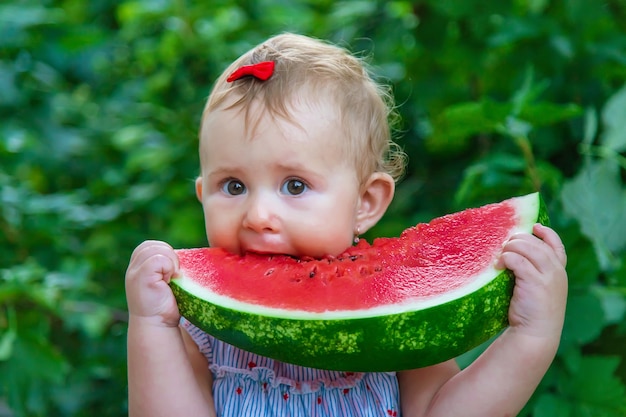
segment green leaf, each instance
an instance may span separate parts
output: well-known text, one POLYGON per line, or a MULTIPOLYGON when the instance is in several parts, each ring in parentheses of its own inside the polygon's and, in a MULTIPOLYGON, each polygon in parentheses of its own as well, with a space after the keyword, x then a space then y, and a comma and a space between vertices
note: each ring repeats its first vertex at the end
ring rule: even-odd
POLYGON ((593 356, 586 356, 582 358, 579 371, 562 379, 560 385, 564 396, 574 403, 572 417, 592 417, 623 417, 626 410, 626 387, 614 374, 620 361, 619 357, 593 356))
POLYGON ((610 269, 615 262, 614 253, 626 248, 626 209, 626 193, 621 186, 619 168, 614 161, 604 159, 600 161, 591 161, 583 166, 580 172, 571 180, 566 182, 563 186, 561 194, 562 203, 566 213, 579 222, 582 231, 594 244, 600 264, 603 269, 610 269))
POLYGON ((583 237, 580 237, 575 239, 570 237, 566 248, 568 257, 567 267, 568 279, 570 287, 586 288, 590 285, 597 281, 600 271, 600 266, 597 259, 595 249, 592 243, 583 237))
POLYGON ((571 402, 566 399, 550 393, 546 393, 539 396, 533 408, 533 417, 568 417, 572 416, 572 407, 571 402))
POLYGON ((600 335, 605 325, 605 313, 601 302, 595 295, 588 293, 581 294, 572 294, 568 299, 566 314, 561 345, 561 351, 572 345, 582 345, 592 341, 600 335))
POLYGON ((68 300, 64 302, 61 310, 65 319, 65 323, 68 328, 78 328, 92 338, 95 339, 104 335, 107 328, 111 325, 113 314, 110 307, 93 302, 68 300))
POLYGON ((548 6, 550 4, 549 0, 528 0, 524 2, 526 3, 528 8, 531 13, 540 13, 544 11, 548 6))
POLYGON ((484 100, 479 102, 460 103, 449 106, 438 115, 433 124, 433 133, 426 141, 426 146, 432 151, 458 151, 468 146, 468 139, 473 135, 481 133, 485 134, 496 132, 500 126, 504 125, 512 109, 512 103, 499 103, 489 100, 484 100))
POLYGON ((344 22, 367 17, 376 11, 376 3, 369 1, 351 1, 345 2, 337 2, 332 14, 330 17, 333 19, 344 22))
POLYGON ((572 104, 559 104, 547 102, 542 102, 538 103, 530 104, 522 108, 519 114, 520 118, 536 126, 544 126, 571 119, 582 114, 582 109, 578 105, 572 104))
POLYGON ((151 125, 147 124, 139 124, 126 126, 116 131, 111 138, 111 142, 118 150, 125 152, 129 152, 135 149, 140 148, 143 143, 147 142, 147 139, 150 135, 151 125))
POLYGON ((142 19, 147 20, 151 17, 164 13, 170 2, 168 1, 144 1, 139 0, 135 1, 127 1, 122 3, 117 9, 117 17, 122 24, 127 24, 132 22, 139 21, 142 19))
POLYGON ((27 4, 4 4, 0 6, 0 26, 11 25, 23 29, 33 26, 61 22, 64 16, 62 10, 36 5, 25 3, 27 4))
POLYGON ((626 150, 626 84, 608 100, 603 108, 601 117, 605 130, 601 138, 601 144, 606 147, 616 152, 620 152, 626 150))
POLYGON ((462 181, 458 188, 454 200, 456 209, 463 209, 472 206, 477 206, 510 197, 513 192, 523 186, 523 173, 526 167, 526 163, 523 157, 514 154, 492 153, 464 170, 462 181))
POLYGON ((614 289, 601 286, 594 286, 592 289, 594 294, 600 299, 605 313, 605 317, 604 322, 608 325, 620 323, 624 318, 626 313, 626 293, 624 294, 619 292, 614 289))
POLYGON ((17 334, 13 329, 9 329, 0 335, 0 361, 7 360, 12 356, 14 344, 17 334))
POLYGON ((622 259, 622 263, 621 263, 620 267, 611 272, 608 277, 608 281, 609 285, 619 288, 626 297, 626 259, 622 259))
POLYGON ((533 128, 532 124, 527 122, 522 119, 514 117, 508 117, 505 122, 504 126, 500 127, 498 130, 512 137, 528 137, 533 128))
POLYGON ((497 31, 489 36, 488 41, 489 45, 496 46, 503 46, 521 41, 526 39, 530 39, 540 37, 546 30, 545 21, 532 17, 526 17, 508 16, 501 21, 497 28, 497 31))
POLYGON ((598 117, 596 112, 593 108, 589 108, 585 111, 584 124, 584 134, 582 142, 585 145, 590 145, 593 143, 598 130, 598 117))
POLYGON ((546 90, 549 85, 548 79, 540 83, 534 83, 534 76, 535 72, 533 67, 529 66, 526 70, 523 82, 521 86, 514 94, 511 99, 511 101, 514 105, 513 113, 517 116, 519 115, 520 111, 533 102, 546 90))
POLYGON ((622 293, 609 289, 600 287, 599 290, 605 314, 605 320, 607 324, 619 324, 626 316, 626 296, 622 291, 622 293))
POLYGON ((6 361, 0 363, 0 390, 7 393, 10 405, 19 410, 22 405, 35 408, 43 407, 40 398, 42 386, 49 390, 55 385, 60 385, 69 371, 69 365, 59 352, 46 340, 31 330, 19 331, 14 341, 13 355, 6 361))
POLYGON ((562 361, 563 366, 559 367, 558 372, 552 373, 557 375, 557 379, 561 372, 566 371, 570 373, 578 373, 580 369, 583 356, 580 346, 569 346, 566 348, 560 349, 559 353, 559 357, 562 361))

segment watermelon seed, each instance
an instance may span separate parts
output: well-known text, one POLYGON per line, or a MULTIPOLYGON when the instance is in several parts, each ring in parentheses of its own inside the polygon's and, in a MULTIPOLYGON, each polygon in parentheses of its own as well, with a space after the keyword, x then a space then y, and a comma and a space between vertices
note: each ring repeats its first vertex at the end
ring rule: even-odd
POLYGON ((317 266, 314 266, 312 270, 309 273, 309 278, 311 278, 315 277, 315 276, 317 272, 317 266))
POLYGON ((272 273, 273 275, 274 269, 275 268, 271 268, 267 270, 264 275, 267 276, 271 275, 272 273))

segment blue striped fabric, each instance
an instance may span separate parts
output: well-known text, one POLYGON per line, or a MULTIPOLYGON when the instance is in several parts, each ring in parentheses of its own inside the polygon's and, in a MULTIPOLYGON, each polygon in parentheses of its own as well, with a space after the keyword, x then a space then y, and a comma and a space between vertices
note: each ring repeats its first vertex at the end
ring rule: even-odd
POLYGON ((214 379, 213 394, 218 417, 243 417, 247 416, 280 417, 339 417, 344 416, 367 417, 400 416, 398 383, 395 373, 356 373, 321 370, 288 364, 242 350, 212 337, 183 319, 182 324, 198 345, 200 350, 207 358, 214 379))

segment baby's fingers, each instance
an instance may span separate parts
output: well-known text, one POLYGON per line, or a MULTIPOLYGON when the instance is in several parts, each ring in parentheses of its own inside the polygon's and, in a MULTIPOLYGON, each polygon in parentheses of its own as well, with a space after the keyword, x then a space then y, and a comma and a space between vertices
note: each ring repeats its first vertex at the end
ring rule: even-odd
POLYGON ((134 317, 150 317, 158 323, 173 326, 177 325, 179 317, 177 306, 173 294, 167 283, 178 273, 179 264, 177 256, 172 247, 163 242, 153 241, 146 241, 139 245, 133 253, 126 275, 126 294, 129 311, 134 317))
POLYGON ((168 244, 166 242, 154 240, 147 240, 138 245, 133 252, 131 256, 130 263, 137 262, 142 262, 147 258, 156 254, 174 255, 173 248, 168 244))
POLYGON ((549 273, 555 269, 561 269, 562 266, 554 250, 547 244, 537 237, 526 233, 523 233, 518 235, 514 235, 505 245, 498 261, 497 266, 513 270, 517 275, 522 274, 529 274, 534 275, 538 273, 549 273))
POLYGON ((177 273, 177 260, 162 253, 154 253, 137 266, 137 275, 141 277, 151 277, 150 282, 154 282, 165 281, 167 284, 177 273))
POLYGON ((549 227, 539 224, 535 224, 533 231, 534 234, 541 239, 553 249, 558 260, 562 266, 566 266, 567 261, 567 257, 566 253, 565 248, 560 238, 556 232, 549 227))
POLYGON ((165 242, 157 241, 145 241, 134 250, 130 262, 128 272, 143 275, 158 274, 167 281, 178 273, 179 265, 178 259, 172 247, 165 242))

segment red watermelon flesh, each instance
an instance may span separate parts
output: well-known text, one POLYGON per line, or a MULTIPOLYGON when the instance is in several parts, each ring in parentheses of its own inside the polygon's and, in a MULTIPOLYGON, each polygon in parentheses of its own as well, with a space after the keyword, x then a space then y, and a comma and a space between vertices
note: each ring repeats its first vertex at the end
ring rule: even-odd
POLYGON ((515 228, 518 219, 515 205, 508 201, 463 211, 435 219, 428 224, 420 224, 404 231, 399 238, 377 238, 371 245, 362 239, 357 246, 349 248, 341 256, 315 260, 304 260, 282 255, 271 256, 254 254, 234 255, 218 248, 178 250, 178 255, 185 271, 185 276, 217 294, 243 302, 272 308, 320 313, 330 311, 361 310, 388 304, 398 304, 408 299, 425 298, 447 293, 466 284, 495 260, 503 243, 515 228), (213 257, 217 262, 210 262, 213 257))
POLYGON ((170 282, 181 314, 191 322, 215 337, 245 350, 282 361, 309 367, 345 371, 393 371, 423 367, 453 358, 488 340, 508 325, 508 311, 515 278, 510 271, 495 269, 495 262, 508 238, 518 232, 531 232, 535 222, 549 223, 545 208, 538 192, 493 204, 448 215, 408 229, 397 238, 379 238, 371 245, 363 241, 336 258, 315 259, 297 259, 282 255, 269 256, 254 254, 234 255, 217 248, 186 249, 178 251, 182 274, 170 282))

